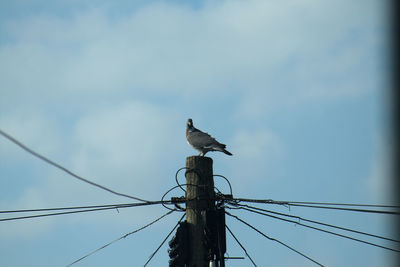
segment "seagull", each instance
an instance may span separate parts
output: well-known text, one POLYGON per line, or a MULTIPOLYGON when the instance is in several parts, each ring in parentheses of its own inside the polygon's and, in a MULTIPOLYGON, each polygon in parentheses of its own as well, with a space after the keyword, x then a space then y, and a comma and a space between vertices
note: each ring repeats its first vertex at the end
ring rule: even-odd
POLYGON ((194 127, 192 119, 189 118, 187 122, 186 135, 187 140, 188 144, 192 146, 192 147, 200 152, 199 156, 203 156, 209 151, 219 151, 231 156, 232 154, 228 151, 225 149, 227 145, 219 143, 215 138, 214 138, 207 133, 201 131, 194 127))

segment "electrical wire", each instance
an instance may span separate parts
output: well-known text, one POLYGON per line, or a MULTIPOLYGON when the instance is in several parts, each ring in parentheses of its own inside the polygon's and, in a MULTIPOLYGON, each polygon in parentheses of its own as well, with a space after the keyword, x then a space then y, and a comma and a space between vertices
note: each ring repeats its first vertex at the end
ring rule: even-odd
MULTIPOLYGON (((6 210, 0 211, 0 214, 11 213, 18 213, 35 212, 52 211, 61 210, 82 209, 94 208, 111 207, 119 208, 130 207, 138 206, 149 205, 149 203, 124 203, 120 204, 116 204, 100 205, 82 206, 66 207, 48 208, 32 209, 10 210, 6 210)), ((160 203, 156 203, 158 202, 154 201, 150 204, 162 204, 160 203)), ((166 202, 171 202, 169 201, 163 201, 166 202)))
POLYGON ((290 205, 288 206, 307 207, 313 208, 328 209, 337 210, 348 211, 361 212, 368 213, 387 214, 396 215, 400 215, 400 212, 394 211, 375 210, 365 209, 346 208, 334 207, 324 206, 314 205, 296 204, 292 204, 290 203, 286 205, 290 205))
POLYGON ((150 205, 161 204, 161 202, 155 202, 153 203, 136 203, 129 205, 114 206, 98 208, 85 209, 70 211, 55 213, 42 214, 38 215, 20 216, 21 217, 4 218, 0 219, 0 222, 4 221, 8 221, 26 219, 36 218, 43 217, 53 216, 71 214, 78 213, 82 213, 96 211, 108 210, 112 209, 125 208, 139 206, 146 206, 150 205))
POLYGON ((390 238, 377 235, 364 232, 347 228, 317 221, 308 219, 298 216, 282 213, 264 209, 252 206, 246 205, 234 205, 240 207, 245 207, 251 209, 265 212, 283 216, 294 218, 299 220, 300 221, 304 221, 329 227, 351 232, 377 238, 386 240, 394 242, 400 243, 400 241, 390 238))
MULTIPOLYGON (((163 201, 166 195, 175 189, 179 187, 183 190, 182 185, 189 185, 187 184, 178 184, 178 185, 171 188, 165 192, 161 199, 161 201, 163 201)), ((177 209, 172 209, 163 204, 162 204, 165 208, 170 210, 173 211, 182 211, 185 209, 181 208, 177 209)), ((185 199, 182 199, 182 202, 185 202, 186 201, 186 197, 185 199)), ((177 201, 173 201, 176 202, 173 204, 177 203, 177 201)), ((197 185, 193 185, 191 186, 195 186, 197 185)))
POLYGON ((93 251, 82 257, 67 265, 67 267, 71 266, 76 263, 86 258, 103 249, 116 242, 142 230, 148 227, 157 222, 168 215, 169 215, 174 211, 168 211, 168 212, 156 219, 142 227, 137 229, 118 238, 112 241, 93 251))
POLYGON ((268 236, 250 224, 236 216, 229 213, 230 212, 225 211, 225 213, 239 221, 251 228, 266 238, 272 241, 275 241, 284 246, 295 252, 311 261, 320 266, 323 267, 323 265, 304 254, 286 244, 281 241, 274 238, 268 236))
POLYGON ((242 249, 246 255, 248 257, 255 267, 257 267, 257 264, 256 264, 248 253, 244 246, 241 243, 233 233, 227 225, 225 225, 226 228, 232 236, 242 249))
POLYGON ((185 214, 183 214, 179 221, 177 223, 174 227, 165 238, 157 248, 152 254, 149 258, 148 260, 144 265, 144 267, 147 266, 147 265, 159 250, 169 237, 178 226, 179 224, 185 216, 185 214))
POLYGON ((181 190, 186 193, 186 190, 184 189, 183 188, 179 182, 178 179, 178 175, 180 171, 184 169, 188 169, 187 167, 183 167, 179 169, 178 169, 175 175, 175 179, 178 186, 178 188, 179 186, 181 190))
MULTIPOLYGON (((187 185, 189 184, 183 184, 179 183, 178 178, 178 176, 179 172, 185 169, 186 169, 185 175, 185 177, 188 172, 195 172, 200 178, 201 176, 200 172, 202 171, 194 168, 191 168, 183 167, 178 169, 175 175, 175 180, 177 184, 177 188, 178 186, 182 191, 186 193, 186 190, 181 186, 187 185)), ((232 196, 232 187, 229 181, 225 176, 219 175, 213 175, 213 177, 221 177, 226 180, 229 186, 231 194, 232 196)), ((215 185, 214 187, 217 191, 221 193, 221 192, 215 185)), ((175 190, 175 187, 174 188, 175 190)))
MULTIPOLYGON (((346 211, 362 212, 369 213, 387 214, 396 215, 400 215, 400 212, 396 211, 391 211, 371 209, 359 209, 353 208, 333 207, 329 206, 317 205, 298 204, 295 202, 281 201, 277 201, 270 199, 255 199, 239 198, 235 198, 236 201, 241 202, 263 203, 264 204, 275 204, 289 206, 308 207, 313 208, 330 209, 346 211)), ((400 206, 386 205, 375 205, 365 204, 365 206, 370 207, 374 207, 397 208, 400 206)), ((335 205, 360 206, 364 204, 352 204, 340 203, 342 204, 336 203, 329 203, 324 205, 335 205)), ((318 203, 316 202, 309 202, 312 203, 318 203)))
POLYGON ((271 215, 266 213, 253 210, 246 208, 242 208, 242 209, 255 213, 284 221, 292 223, 306 227, 312 229, 327 233, 341 237, 366 244, 373 246, 378 247, 396 252, 400 252, 400 250, 395 249, 380 245, 363 240, 355 238, 341 234, 326 230, 312 226, 308 225, 295 221, 286 219, 271 215))
POLYGON ((400 208, 400 206, 398 205, 391 205, 373 204, 360 204, 342 203, 338 203, 320 202, 309 202, 291 201, 282 201, 291 204, 300 204, 319 205, 325 205, 342 206, 367 207, 374 207, 393 208, 400 208))
POLYGON ((0 222, 5 221, 19 220, 24 219, 28 219, 35 218, 52 216, 61 215, 71 214, 78 213, 82 213, 95 211, 99 211, 111 209, 115 209, 115 207, 109 207, 105 208, 89 209, 84 210, 72 211, 56 213, 45 214, 35 215, 25 216, 8 218, 0 219, 0 222))
MULTIPOLYGON (((174 186, 165 192, 161 199, 162 205, 167 209, 175 211, 185 211, 185 209, 179 206, 178 205, 179 209, 172 209, 166 206, 164 202, 165 202, 164 199, 167 194, 179 187, 182 189, 182 186, 193 186, 198 188, 201 187, 201 186, 193 184, 179 184, 176 186, 174 186)), ((176 207, 178 203, 183 203, 195 200, 196 200, 199 198, 187 199, 185 197, 181 197, 179 198, 175 198, 172 202, 172 200, 167 204, 174 204, 176 207)), ((216 187, 214 185, 214 187, 220 194, 220 190, 216 187)))
MULTIPOLYGON (((171 198, 171 201, 167 203, 165 203, 164 199, 167 194, 179 187, 182 189, 182 186, 188 186, 200 187, 200 186, 193 184, 179 184, 176 186, 174 186, 165 192, 161 199, 162 205, 167 209, 173 211, 178 211, 182 212, 186 211, 186 208, 183 208, 179 205, 177 204, 198 200, 198 198, 188 199, 187 200, 184 196, 180 197, 171 198), (174 204, 176 208, 170 208, 164 204, 174 204)), ((224 196, 218 188, 214 186, 214 189, 218 190, 216 199, 214 200, 221 200, 220 196, 224 196)))
POLYGON ((69 214, 78 213, 82 213, 96 211, 108 210, 112 209, 116 209, 116 207, 105 207, 107 208, 88 209, 81 210, 67 211, 63 212, 51 213, 35 215, 24 216, 18 217, 6 218, 0 219, 0 222, 11 221, 19 220, 36 218, 53 216, 69 214))
POLYGON ((106 187, 91 181, 80 176, 74 173, 68 169, 51 160, 29 148, 25 145, 11 136, 0 129, 0 134, 4 137, 32 155, 53 166, 63 171, 77 179, 104 190, 116 195, 125 197, 139 201, 144 202, 148 202, 150 201, 146 200, 133 196, 117 192, 106 187))
POLYGON ((213 177, 220 177, 222 178, 227 182, 230 189, 230 194, 233 195, 232 187, 230 182, 229 181, 225 176, 217 174, 213 175, 213 177))
POLYGON ((175 180, 179 188, 180 186, 181 190, 185 192, 186 194, 186 190, 181 186, 184 184, 180 184, 178 180, 178 175, 180 171, 186 169, 185 175, 185 177, 188 172, 194 172, 199 176, 197 177, 201 177, 202 176, 198 173, 202 171, 194 168, 183 167, 179 169, 178 169, 175 175, 175 180))

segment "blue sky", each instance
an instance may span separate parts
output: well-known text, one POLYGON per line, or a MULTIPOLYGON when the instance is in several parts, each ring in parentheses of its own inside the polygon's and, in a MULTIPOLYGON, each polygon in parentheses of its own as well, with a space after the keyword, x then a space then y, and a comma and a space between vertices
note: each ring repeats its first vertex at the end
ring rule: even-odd
MULTIPOLYGON (((82 176, 118 191, 156 201, 175 184, 174 176, 177 169, 184 166, 186 157, 197 153, 186 144, 184 132, 187 118, 193 118, 195 126, 210 133, 226 145, 235 156, 229 157, 221 153, 209 153, 214 162, 214 173, 225 175, 232 183, 234 197, 282 200, 360 203, 391 203, 390 164, 391 141, 388 132, 389 71, 387 1, 370 0, 344 1, 112 1, 18 1, 0 1, 0 128, 34 149, 82 176)), ((64 266, 94 249, 143 225, 166 212, 164 208, 156 206, 95 213, 3 222, 0 228, 0 266, 64 266)), ((122 203, 129 201, 85 184, 34 158, 1 137, 0 144, 0 210, 122 203)), ((237 211, 237 215, 249 221, 269 235, 285 242, 328 266, 393 266, 393 253, 279 221, 237 211)), ((142 266, 181 215, 172 214, 161 222, 113 245, 86 259, 75 266, 142 266)), ((228 217, 227 224, 243 243, 259 266, 315 266, 311 262, 274 242, 265 239, 228 217)), ((392 235, 390 217, 305 209, 276 207, 275 210, 386 236, 392 235)), ((165 245, 151 262, 150 266, 166 266, 168 258, 165 245)), ((228 238, 228 254, 235 257, 244 255, 235 241, 228 238)), ((229 266, 251 266, 250 261, 228 261, 229 266)), ((222 181, 215 182, 222 191, 228 189, 222 181)), ((171 196, 181 196, 176 190, 171 196)))

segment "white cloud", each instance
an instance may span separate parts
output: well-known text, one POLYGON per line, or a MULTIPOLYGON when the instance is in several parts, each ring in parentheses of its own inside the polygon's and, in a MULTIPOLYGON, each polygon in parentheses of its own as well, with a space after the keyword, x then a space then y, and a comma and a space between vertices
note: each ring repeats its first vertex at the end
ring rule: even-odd
MULTIPOLYGON (((25 110, 9 110, 0 115, 0 128, 8 134, 21 141, 28 146, 45 154, 50 155, 54 155, 60 149, 61 141, 60 133, 55 121, 47 114, 39 108, 28 112, 25 110)), ((21 158, 25 156, 21 149, 17 147, 9 141, 3 138, 0 139, 1 145, 0 156, 9 159, 11 158, 16 159, 21 158)))
POLYGON ((234 151, 234 158, 231 159, 231 165, 227 174, 232 180, 231 180, 242 192, 240 193, 247 193, 246 189, 257 183, 257 180, 264 179, 268 179, 266 180, 277 178, 277 174, 282 172, 282 167, 286 157, 287 151, 283 140, 277 135, 269 130, 263 129, 250 131, 246 130, 241 130, 235 133, 230 143, 231 151, 234 151), (239 177, 247 177, 248 179, 242 179, 239 177), (248 178, 252 182, 250 185, 248 178))
POLYGON ((284 153, 283 144, 279 137, 273 133, 264 129, 259 131, 243 131, 237 132, 233 138, 232 146, 235 151, 237 151, 238 157, 241 157, 252 160, 267 155, 267 157, 282 157, 284 153))
POLYGON ((77 13, 70 18, 59 18, 51 16, 35 16, 25 20, 7 22, 8 28, 16 41, 0 48, 1 70, 5 90, 46 92, 54 89, 64 95, 70 93, 79 95, 83 92, 105 92, 149 90, 153 92, 167 91, 171 94, 180 94, 184 91, 192 96, 205 96, 210 92, 220 91, 226 93, 238 90, 236 86, 244 86, 249 95, 262 96, 268 104, 286 103, 288 93, 298 102, 320 95, 335 95, 363 90, 349 82, 338 83, 328 88, 321 80, 344 80, 340 73, 355 71, 367 55, 365 51, 380 38, 372 32, 365 36, 363 29, 378 16, 368 7, 373 2, 351 3, 343 2, 346 8, 335 2, 309 2, 297 1, 286 3, 271 1, 225 1, 217 4, 210 2, 198 10, 164 3, 155 3, 140 9, 130 15, 111 19, 104 8, 91 9, 77 13), (343 51, 342 43, 355 42, 350 51, 343 51), (367 16, 357 16, 364 12, 372 13, 370 19, 366 20, 367 16), (360 33, 356 39, 351 37, 353 32, 360 33), (325 16, 328 11, 331 15, 325 16))
POLYGON ((96 111, 81 118, 77 123, 75 135, 78 149, 74 157, 74 164, 79 172, 85 173, 89 172, 95 175, 104 176, 115 175, 124 177, 126 178, 115 177, 116 181, 125 179, 129 177, 130 182, 133 179, 139 183, 145 181, 146 177, 155 175, 158 179, 161 179, 156 175, 160 174, 156 167, 169 153, 174 152, 174 146, 183 136, 176 137, 176 129, 182 128, 175 125, 176 121, 173 117, 173 112, 156 106, 136 101, 133 101, 104 109, 100 111, 96 111))

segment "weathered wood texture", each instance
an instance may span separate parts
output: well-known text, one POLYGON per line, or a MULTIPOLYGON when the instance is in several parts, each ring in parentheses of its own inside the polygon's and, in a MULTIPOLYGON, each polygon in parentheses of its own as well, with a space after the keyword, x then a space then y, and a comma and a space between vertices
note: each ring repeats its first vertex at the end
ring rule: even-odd
POLYGON ((189 267, 205 267, 209 265, 206 257, 206 251, 204 247, 204 230, 205 224, 204 211, 207 209, 212 209, 215 204, 213 173, 212 164, 213 163, 212 158, 200 156, 191 156, 186 158, 186 180, 187 186, 186 197, 187 201, 186 206, 186 218, 188 223, 189 235, 189 267))

